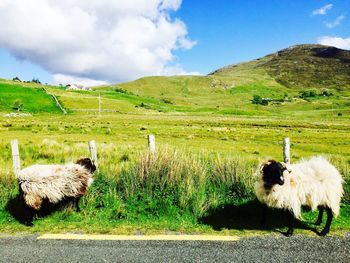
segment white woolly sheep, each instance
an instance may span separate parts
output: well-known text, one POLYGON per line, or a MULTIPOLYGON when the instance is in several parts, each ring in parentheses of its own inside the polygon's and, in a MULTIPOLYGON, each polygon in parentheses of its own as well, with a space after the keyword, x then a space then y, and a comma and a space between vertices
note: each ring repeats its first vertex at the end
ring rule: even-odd
POLYGON ((292 221, 293 216, 301 220, 301 206, 309 206, 313 211, 319 208, 319 213, 318 218, 315 224, 319 226, 322 222, 323 211, 327 210, 327 221, 324 228, 318 235, 325 236, 329 231, 333 216, 338 216, 340 208, 340 203, 343 193, 342 185, 343 181, 342 177, 335 167, 322 157, 314 157, 309 160, 305 160, 295 164, 289 165, 271 160, 261 166, 260 174, 257 178, 255 185, 255 192, 258 199, 261 203, 265 204, 263 216, 262 225, 265 225, 266 219, 266 206, 273 208, 277 208, 286 210, 288 219, 288 227, 287 236, 291 236, 293 232, 292 221))
POLYGON ((92 182, 92 175, 97 168, 89 158, 79 159, 75 164, 53 165, 33 165, 21 170, 18 175, 18 180, 20 193, 24 201, 28 208, 26 212, 25 224, 32 225, 32 222, 35 211, 40 210, 44 200, 48 201, 50 203, 55 204, 66 199, 73 199, 77 211, 79 211, 79 204, 78 204, 80 197, 84 195, 87 189, 92 182))

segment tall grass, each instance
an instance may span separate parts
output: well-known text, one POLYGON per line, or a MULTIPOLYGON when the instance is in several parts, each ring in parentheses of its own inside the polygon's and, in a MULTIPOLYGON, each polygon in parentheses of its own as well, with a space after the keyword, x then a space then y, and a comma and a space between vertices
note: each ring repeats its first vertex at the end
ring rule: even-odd
POLYGON ((212 208, 225 203, 238 201, 252 196, 252 186, 251 175, 256 165, 254 161, 241 158, 237 156, 224 159, 220 156, 210 157, 208 155, 179 152, 175 150, 166 149, 154 155, 150 154, 142 154, 138 162, 127 168, 122 170, 117 183, 119 192, 125 201, 132 200, 137 200, 144 201, 151 200, 156 203, 155 210, 159 210, 166 213, 169 208, 173 206, 178 208, 182 211, 188 211, 196 217, 199 217, 212 208))
MULTIPOLYGON (((121 222, 144 222, 148 220, 154 222, 166 218, 165 220, 190 221, 196 223, 210 212, 226 205, 239 205, 254 198, 253 187, 253 174, 257 170, 260 160, 254 156, 228 155, 206 152, 191 152, 184 150, 176 150, 170 147, 159 149, 156 154, 150 154, 144 149, 138 149, 120 148, 113 144, 98 144, 99 154, 99 170, 94 176, 94 182, 88 192, 81 201, 82 212, 78 215, 72 215, 72 211, 64 212, 59 216, 52 216, 50 220, 65 222, 81 220, 87 225, 107 224, 110 229, 121 222)), ((23 160, 22 167, 35 163, 62 163, 73 161, 81 156, 87 156, 88 152, 86 144, 75 143, 71 145, 61 144, 53 140, 44 140, 40 145, 26 145, 21 151, 23 160)), ((17 181, 12 171, 10 154, 3 154, 0 160, 3 164, 0 175, 0 225, 13 221, 5 208, 9 200, 18 194, 17 181)), ((346 160, 338 159, 330 159, 339 169, 349 182, 349 164, 346 160)), ((347 183, 345 189, 344 203, 349 204, 350 190, 347 183)), ((0 145, 0 148, 8 146, 0 145)))
MULTIPOLYGON (((196 218, 203 216, 208 210, 227 203, 239 202, 252 196, 252 174, 256 168, 258 161, 247 157, 233 156, 223 156, 216 154, 179 151, 169 148, 160 149, 155 155, 144 151, 118 151, 114 145, 100 145, 99 171, 95 176, 95 181, 88 194, 83 200, 83 205, 87 213, 93 214, 94 209, 103 209, 108 212, 110 218, 122 218, 135 219, 145 216, 157 216, 187 213, 196 218)), ((36 163, 64 163, 84 155, 83 145, 75 145, 71 147, 56 142, 52 140, 44 140, 40 145, 36 146, 27 145, 21 150, 24 166, 36 163)), ((0 191, 1 207, 3 208, 7 199, 14 196, 17 192, 16 180, 11 171, 11 156, 5 156, 4 161, 8 165, 1 170, 0 183, 0 191)))

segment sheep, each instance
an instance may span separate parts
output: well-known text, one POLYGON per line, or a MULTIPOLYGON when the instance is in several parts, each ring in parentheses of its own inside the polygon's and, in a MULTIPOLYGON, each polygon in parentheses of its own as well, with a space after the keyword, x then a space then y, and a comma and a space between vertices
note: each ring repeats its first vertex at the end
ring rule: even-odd
POLYGON ((18 181, 20 194, 26 205, 27 206, 26 217, 24 221, 26 225, 32 225, 32 222, 35 211, 39 211, 44 201, 55 204, 64 200, 73 200, 77 211, 80 211, 79 204, 80 197, 84 195, 87 189, 93 181, 92 176, 96 169, 96 167, 89 158, 84 158, 78 160, 75 164, 71 163, 61 165, 57 164, 49 165, 32 165, 21 170, 18 175, 18 181))
POLYGON ((309 206, 313 211, 319 208, 319 214, 315 225, 321 225, 324 209, 327 213, 327 219, 325 227, 318 235, 324 236, 329 233, 333 216, 337 217, 340 209, 340 203, 343 193, 343 188, 342 186, 343 180, 341 175, 335 167, 322 157, 314 157, 309 160, 304 160, 291 165, 271 160, 262 165, 254 187, 256 196, 260 202, 264 204, 262 224, 264 226, 266 222, 266 214, 267 206, 273 208, 277 208, 286 210, 288 221, 288 230, 285 236, 291 236, 293 232, 292 222, 294 217, 301 219, 301 206, 309 206))

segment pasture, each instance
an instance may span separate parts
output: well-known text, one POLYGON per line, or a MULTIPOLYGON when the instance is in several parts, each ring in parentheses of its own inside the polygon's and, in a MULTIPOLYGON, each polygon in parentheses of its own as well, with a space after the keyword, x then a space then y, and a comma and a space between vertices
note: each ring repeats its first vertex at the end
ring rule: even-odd
MULTIPOLYGON (((76 112, 67 115, 57 114, 44 114, 22 117, 0 117, 0 160, 1 164, 0 179, 0 228, 6 232, 62 232, 77 231, 89 233, 157 233, 184 232, 188 233, 217 232, 221 234, 242 234, 271 233, 259 229, 260 205, 256 203, 252 189, 253 176, 261 161, 271 158, 282 160, 282 141, 284 137, 291 137, 291 161, 295 162, 300 159, 320 154, 329 158, 349 182, 350 150, 350 122, 346 116, 338 117, 330 114, 325 117, 318 115, 310 117, 286 116, 234 116, 169 113, 138 114, 106 113, 87 112, 83 113, 76 112), (12 170, 10 139, 19 139, 21 163, 22 167, 37 163, 62 163, 74 161, 83 156, 89 156, 88 140, 96 140, 99 162, 99 171, 95 176, 95 182, 81 201, 82 212, 77 213, 70 209, 58 210, 47 216, 39 217, 32 228, 25 227, 16 220, 15 206, 15 198, 18 193, 17 182, 12 170), (157 153, 154 157, 147 155, 147 134, 155 134, 157 153)), ((332 230, 340 234, 350 229, 350 191, 347 184, 340 215, 333 223, 332 230)), ((274 212, 271 229, 283 229, 284 221, 278 212, 274 212)), ((310 223, 299 222, 296 232, 312 233, 310 223)), ((315 214, 305 213, 304 217, 307 222, 317 219, 315 214)))

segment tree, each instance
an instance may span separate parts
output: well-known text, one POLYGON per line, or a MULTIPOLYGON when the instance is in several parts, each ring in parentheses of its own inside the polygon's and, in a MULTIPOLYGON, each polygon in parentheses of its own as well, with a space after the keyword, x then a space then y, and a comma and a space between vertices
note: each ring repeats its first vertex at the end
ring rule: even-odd
POLYGON ((22 109, 23 104, 21 100, 20 99, 16 99, 14 102, 12 107, 14 110, 21 111, 22 109))
POLYGON ((31 82, 39 84, 41 84, 40 80, 37 78, 35 79, 34 77, 31 82))

